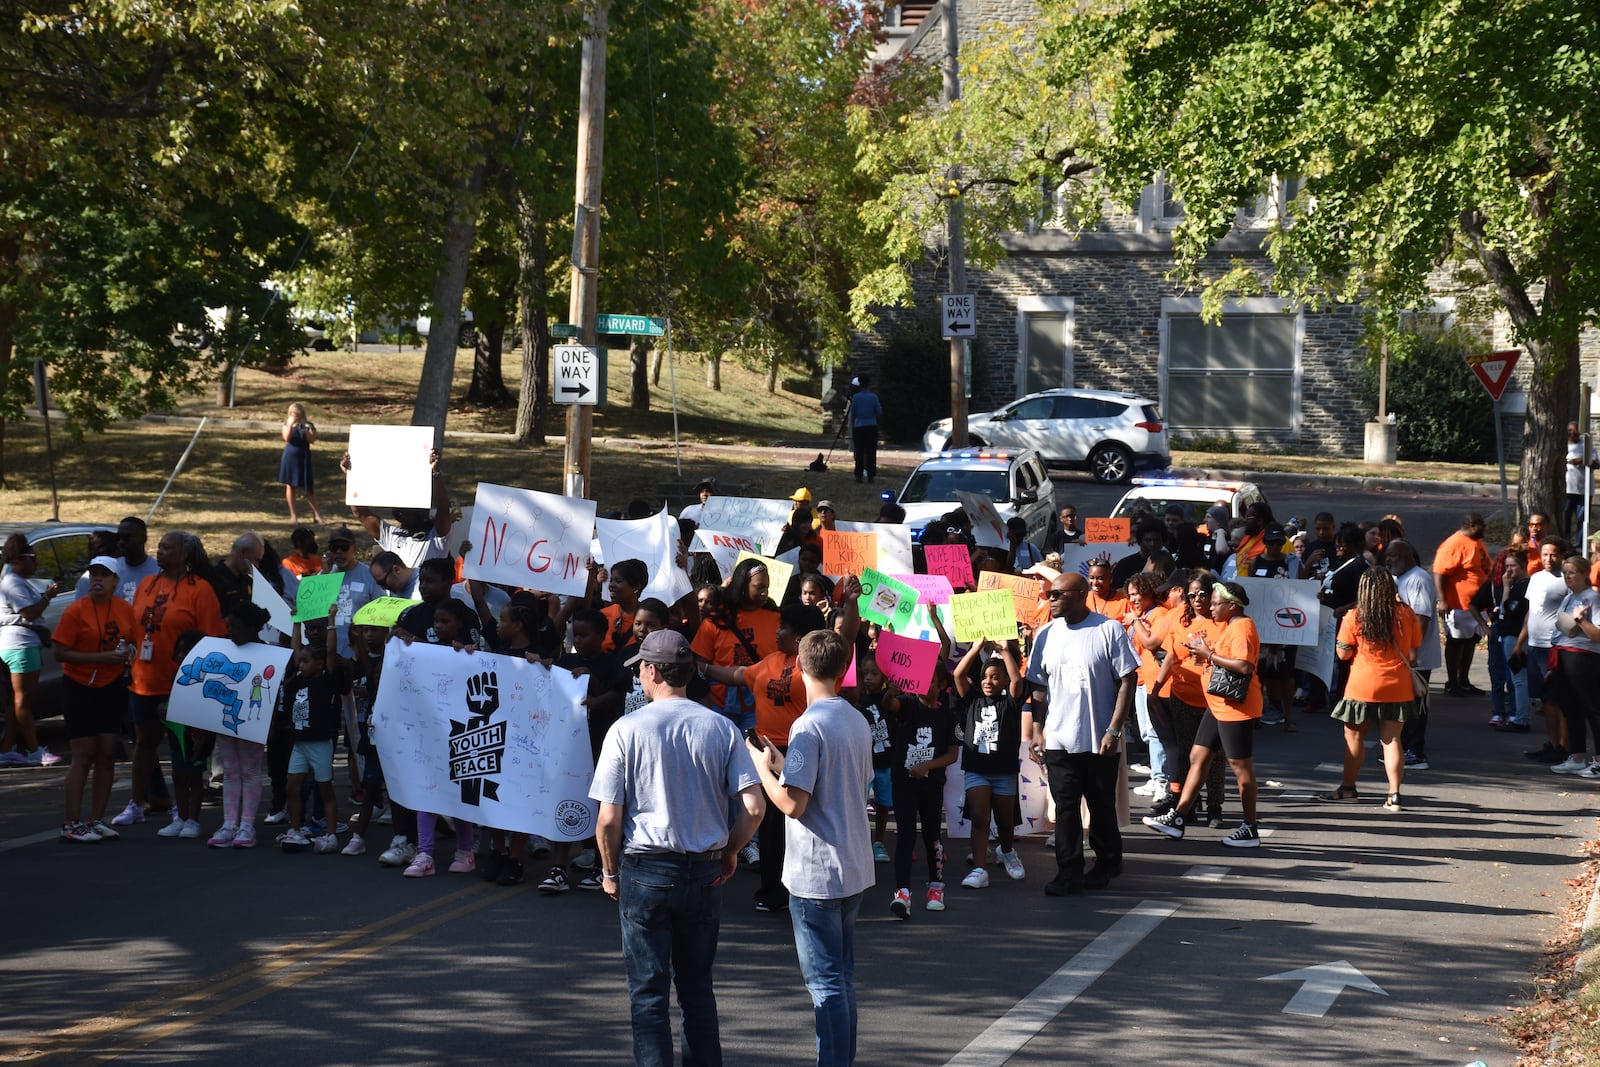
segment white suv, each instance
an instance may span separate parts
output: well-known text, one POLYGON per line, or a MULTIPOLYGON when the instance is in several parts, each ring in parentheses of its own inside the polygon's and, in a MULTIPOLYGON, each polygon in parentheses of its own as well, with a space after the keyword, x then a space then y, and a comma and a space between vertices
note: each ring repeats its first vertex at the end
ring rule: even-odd
POLYGON ((1057 516, 1053 486, 1041 458, 1031 450, 1017 452, 972 449, 942 453, 925 460, 912 472, 896 501, 906 512, 906 521, 918 536, 926 524, 961 506, 957 491, 967 491, 991 498, 1003 520, 1020 514, 1028 524, 1027 540, 1040 545, 1057 516))
MULTIPOLYGON (((1171 461, 1167 432, 1157 402, 1125 392, 1073 389, 1052 389, 1022 397, 996 411, 969 415, 969 445, 979 447, 1036 450, 1048 466, 1089 471, 1101 483, 1127 482, 1136 471, 1167 468, 1171 461)), ((936 452, 951 447, 950 418, 931 423, 923 436, 923 448, 936 452)))

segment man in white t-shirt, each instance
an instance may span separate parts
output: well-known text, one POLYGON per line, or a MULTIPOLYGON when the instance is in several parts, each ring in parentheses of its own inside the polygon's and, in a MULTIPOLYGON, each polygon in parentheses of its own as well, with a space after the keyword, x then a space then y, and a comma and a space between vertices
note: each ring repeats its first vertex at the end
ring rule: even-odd
POLYGON ((851 1064, 855 1056, 857 1028, 853 936, 862 896, 875 880, 870 828, 863 799, 873 776, 871 731, 861 713, 836 693, 851 660, 852 648, 832 630, 819 630, 802 637, 797 654, 809 702, 806 711, 791 725, 786 756, 773 745, 751 742, 752 756, 770 803, 787 817, 783 871, 801 972, 814 1002, 818 1064, 851 1064))
POLYGON ((1578 524, 1587 505, 1585 494, 1584 447, 1577 422, 1570 422, 1567 428, 1568 441, 1566 451, 1565 488, 1566 500, 1563 521, 1563 535, 1570 539, 1578 536, 1578 524))

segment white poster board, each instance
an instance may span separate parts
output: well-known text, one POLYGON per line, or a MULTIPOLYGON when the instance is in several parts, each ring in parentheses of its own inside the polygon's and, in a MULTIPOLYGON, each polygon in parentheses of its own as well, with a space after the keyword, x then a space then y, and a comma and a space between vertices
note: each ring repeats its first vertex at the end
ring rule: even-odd
POLYGON ((664 509, 653 517, 637 520, 616 520, 600 518, 595 520, 595 540, 600 548, 599 561, 609 567, 621 560, 638 559, 648 567, 649 580, 640 598, 657 597, 670 606, 690 592, 691 586, 687 573, 677 564, 677 549, 681 538, 678 522, 664 509))
POLYGON ((835 529, 841 532, 872 533, 877 535, 878 559, 876 569, 891 574, 910 573, 914 571, 914 560, 910 526, 905 524, 842 522, 835 523, 835 529))
POLYGON ((288 648, 257 643, 238 645, 225 638, 208 637, 200 641, 181 664, 169 698, 166 717, 173 722, 265 745, 274 706, 292 650, 288 648))
POLYGON ((1097 558, 1110 557, 1109 547, 1119 547, 1100 544, 1070 544, 1061 546, 1060 553, 1062 560, 1061 573, 1075 573, 1087 578, 1090 564, 1097 558))
POLYGON ((761 547, 759 554, 775 547, 795 505, 793 501, 763 498, 734 497, 713 495, 702 508, 699 526, 754 540, 761 547))
POLYGON ((598 805, 587 797, 593 769, 584 699, 588 683, 563 669, 531 664, 525 658, 466 652, 415 642, 408 646, 395 639, 388 644, 380 689, 374 705, 372 736, 383 765, 388 791, 396 801, 413 809, 466 820, 491 828, 539 834, 557 842, 578 841, 593 834, 598 805))
MULTIPOLYGON (((1043 769, 1032 761, 1025 742, 1019 749, 1020 762, 1018 808, 1021 824, 1014 830, 1018 836, 1048 833, 1054 824, 1047 819, 1048 788, 1043 769)), ((944 804, 948 836, 952 853, 961 848, 960 843, 970 838, 972 825, 963 815, 965 776, 959 759, 947 768, 944 804)), ((988 844, 992 859, 999 846, 991 816, 991 832, 988 844)), ((1047 869, 1053 862, 1053 857, 1047 854, 1038 861, 1047 869)))
POLYGON ((729 578, 741 553, 759 554, 759 543, 754 537, 711 529, 703 526, 696 530, 690 551, 708 553, 712 558, 724 579, 729 578))
POLYGON ((978 546, 1002 548, 1007 548, 1005 524, 989 496, 958 489, 956 494, 972 523, 974 540, 978 546))
POLYGON ((1318 619, 1321 606, 1317 599, 1318 583, 1293 579, 1247 578, 1234 579, 1245 589, 1250 601, 1244 612, 1255 624, 1262 644, 1306 646, 1315 644, 1318 639, 1318 619))
POLYGON ((431 506, 433 493, 430 458, 433 449, 434 429, 427 426, 352 425, 349 438, 350 467, 346 484, 346 504, 370 509, 385 508, 427 508, 431 506))
POLYGON ((581 596, 587 589, 591 542, 596 509, 594 501, 480 482, 474 507, 474 527, 468 535, 473 547, 464 559, 463 578, 559 594, 581 596))
POLYGON ((252 575, 251 596, 252 602, 268 611, 270 618, 270 625, 280 632, 287 635, 292 633, 292 611, 288 604, 262 575, 256 567, 252 565, 252 575))
POLYGON ((471 505, 460 508, 461 518, 452 524, 451 531, 446 540, 447 551, 451 557, 459 557, 462 553, 463 544, 471 544, 471 536, 474 518, 474 510, 471 505))
POLYGON ((1331 689, 1335 666, 1335 648, 1336 628, 1333 611, 1319 605, 1317 639, 1315 643, 1299 647, 1296 656, 1295 669, 1306 672, 1322 680, 1325 687, 1331 689))

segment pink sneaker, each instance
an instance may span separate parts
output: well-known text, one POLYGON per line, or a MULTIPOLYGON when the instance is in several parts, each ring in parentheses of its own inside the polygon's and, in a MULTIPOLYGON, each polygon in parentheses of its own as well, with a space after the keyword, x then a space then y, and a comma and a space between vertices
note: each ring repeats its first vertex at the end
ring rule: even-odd
POLYGON ((432 855, 420 851, 403 873, 405 877, 417 878, 433 876, 437 873, 432 855))
POLYGON ((475 856, 473 852, 459 849, 454 852, 453 860, 448 869, 450 873, 472 873, 475 869, 475 856))

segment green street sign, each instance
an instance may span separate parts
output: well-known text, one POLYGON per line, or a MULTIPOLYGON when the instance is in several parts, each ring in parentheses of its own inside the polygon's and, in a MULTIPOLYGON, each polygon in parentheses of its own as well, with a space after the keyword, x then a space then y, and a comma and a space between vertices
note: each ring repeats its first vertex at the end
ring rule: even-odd
POLYGON ((566 323, 556 323, 549 326, 550 337, 570 339, 580 337, 580 329, 576 324, 566 323))
POLYGON ((656 336, 664 336, 666 324, 664 319, 655 317, 639 315, 618 315, 602 314, 597 316, 596 332, 600 334, 656 336))

